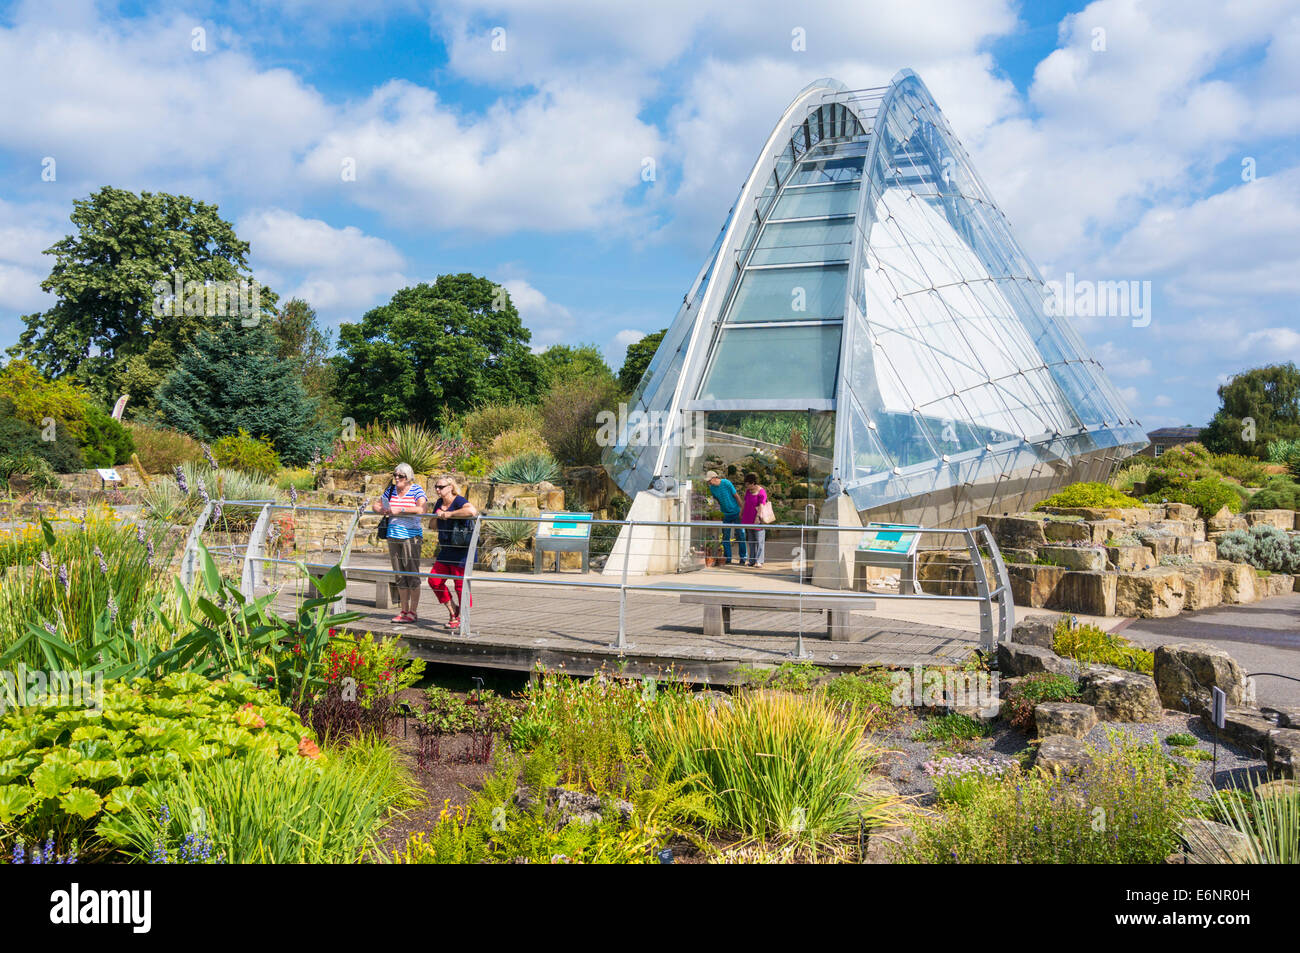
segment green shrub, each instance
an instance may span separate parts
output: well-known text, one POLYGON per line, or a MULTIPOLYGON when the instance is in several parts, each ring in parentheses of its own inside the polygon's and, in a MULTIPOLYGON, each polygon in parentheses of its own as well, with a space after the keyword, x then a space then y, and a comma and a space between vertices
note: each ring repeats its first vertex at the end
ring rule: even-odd
POLYGON ((1214 454, 1210 460, 1211 464, 1218 473, 1225 477, 1231 478, 1246 486, 1259 486, 1268 478, 1263 463, 1256 459, 1235 454, 1214 454))
POLYGON ((1082 662, 1109 665, 1149 675, 1153 672, 1153 653, 1132 645, 1127 639, 1103 630, 1092 624, 1071 625, 1071 619, 1062 618, 1058 624, 1054 634, 1053 648, 1057 655, 1082 662))
POLYGON ((1124 731, 1110 730, 1109 751, 1089 746, 1094 760, 1079 782, 1065 777, 1036 772, 1023 777, 1013 774, 978 785, 967 802, 944 810, 936 820, 913 827, 913 839, 903 847, 902 859, 915 863, 948 864, 1129 863, 1158 864, 1178 849, 1180 823, 1192 811, 1192 771, 1167 759, 1156 742, 1142 746, 1124 731))
POLYGON ((315 486, 315 477, 311 470, 306 468, 288 468, 281 471, 275 478, 275 486, 281 490, 294 489, 301 493, 313 490, 315 486))
POLYGON ((103 821, 127 807, 149 783, 187 774, 200 764, 236 763, 255 754, 271 759, 297 756, 300 741, 309 734, 295 713, 281 705, 277 696, 259 689, 246 679, 211 681, 197 674, 176 674, 155 680, 105 682, 100 711, 83 698, 13 709, 0 718, 0 825, 33 838, 53 830, 62 844, 78 838, 86 854, 96 851, 96 831, 103 821))
POLYGON ((774 667, 761 667, 745 665, 738 666, 733 673, 738 685, 753 687, 761 687, 797 693, 810 692, 815 682, 824 676, 825 672, 808 660, 782 662, 774 667))
POLYGON ((135 453, 145 471, 152 474, 171 473, 176 466, 201 461, 203 457, 201 444, 188 435, 174 429, 132 421, 125 425, 135 447, 135 453))
MULTIPOLYGON (((42 440, 42 429, 16 416, 14 405, 6 399, 0 397, 0 446, 8 457, 18 460, 30 455, 41 458, 57 473, 79 472, 85 467, 79 444, 63 422, 56 422, 53 441, 42 440)), ((22 467, 33 468, 40 466, 24 461, 22 467)))
POLYGON ((487 457, 492 464, 499 465, 522 455, 550 457, 549 446, 539 431, 530 429, 516 429, 502 432, 487 445, 487 457))
POLYGON ((1075 701, 1080 697, 1079 685, 1076 679, 1068 675, 1047 673, 1036 673, 1024 677, 1013 691, 1008 692, 1001 707, 1001 716, 1017 729, 1028 732, 1035 728, 1034 706, 1043 702, 1075 701))
POLYGON ((0 477, 8 483, 9 479, 14 476, 26 477, 31 488, 39 491, 52 489, 60 485, 53 468, 46 459, 34 453, 28 452, 0 452, 0 477))
POLYGON ((128 462, 135 449, 131 435, 119 421, 113 419, 111 415, 92 403, 87 403, 83 414, 84 432, 82 455, 88 468, 108 468, 128 462))
POLYGON ((913 740, 951 744, 951 743, 971 741, 987 736, 990 730, 985 724, 969 716, 955 712, 929 717, 921 727, 913 733, 913 740))
POLYGON ((1244 510, 1271 509, 1283 509, 1300 510, 1300 482, 1283 475, 1276 475, 1267 480, 1263 487, 1248 498, 1244 506, 1244 510))
POLYGON ((839 676, 827 683, 824 690, 825 696, 830 703, 842 709, 860 714, 867 719, 873 728, 887 727, 899 720, 905 710, 894 705, 893 697, 895 683, 889 672, 882 669, 870 669, 859 673, 839 676))
POLYGON ((1181 747, 1190 747, 1198 744, 1198 740, 1195 736, 1188 733, 1175 733, 1168 735, 1165 739, 1165 743, 1170 746, 1181 747))
POLYGON ((814 842, 858 827, 860 815, 870 825, 874 808, 863 802, 858 790, 876 755, 862 740, 865 723, 858 715, 844 713, 820 697, 753 691, 734 694, 729 705, 713 706, 697 698, 667 706, 652 722, 648 748, 653 762, 666 761, 676 765, 677 778, 699 777, 692 786, 707 796, 724 828, 757 837, 781 836, 814 842))
MULTIPOLYGON (((1221 822, 1250 838, 1246 862, 1266 864, 1300 864, 1300 793, 1284 791, 1262 796, 1256 788, 1247 792, 1234 785, 1226 790, 1216 790, 1211 801, 1212 814, 1221 822)), ((1227 857, 1237 858, 1236 852, 1228 850, 1229 844, 1219 843, 1227 857)))
POLYGON ((560 467, 548 452, 527 452, 512 457, 494 468, 491 472, 490 478, 493 482, 506 483, 531 484, 543 482, 552 482, 560 477, 560 467))
POLYGON ((518 404, 490 404, 465 414, 461 422, 465 436, 474 447, 488 447, 500 435, 509 431, 530 431, 539 435, 543 427, 541 415, 537 408, 518 404))
POLYGON ((1070 485, 1035 505, 1034 510, 1050 507, 1071 508, 1075 507, 1106 508, 1130 508, 1143 506, 1141 502, 1120 492, 1107 484, 1083 482, 1070 485))
POLYGON ((557 673, 545 673, 524 692, 524 711, 511 730, 512 743, 529 749, 544 745, 554 752, 563 782, 601 794, 625 791, 628 783, 627 769, 628 759, 645 748, 652 717, 682 692, 673 682, 640 681, 600 675, 586 681, 557 673))
POLYGON ((210 841, 212 852, 235 864, 354 864, 377 854, 377 835, 392 811, 415 804, 414 789, 395 750, 385 740, 361 739, 339 752, 327 751, 316 757, 277 757, 260 752, 234 759, 207 759, 154 783, 146 784, 118 815, 100 825, 105 838, 118 845, 127 858, 139 862, 169 862, 171 858, 159 856, 160 845, 182 841, 188 835, 204 834, 210 841))
POLYGON ((220 438, 213 445, 212 452, 219 466, 236 470, 243 473, 266 478, 274 477, 280 469, 280 460, 269 438, 264 436, 256 440, 240 427, 238 434, 220 438))
POLYGON ((1277 464, 1288 464, 1293 460, 1300 456, 1300 439, 1291 439, 1281 438, 1269 442, 1267 446, 1267 458, 1270 463, 1277 464))
POLYGON ((1195 506, 1203 517, 1208 518, 1213 516, 1226 506, 1230 512, 1236 513, 1241 510, 1243 503, 1239 488, 1232 484, 1227 483, 1217 476, 1210 476, 1190 481, 1185 484, 1169 484, 1158 492, 1148 494, 1145 498, 1148 502, 1158 502, 1165 501, 1189 504, 1195 506))
POLYGON ((1248 530, 1236 530, 1225 534, 1217 540, 1218 558, 1237 563, 1248 563, 1257 570, 1293 574, 1300 574, 1300 536, 1290 534, 1279 528, 1264 524, 1257 524, 1248 530))
POLYGON ((432 431, 419 424, 401 424, 390 428, 378 439, 374 441, 375 452, 370 459, 375 472, 392 469, 401 463, 408 463, 416 474, 434 474, 443 470, 452 456, 453 447, 432 431))
POLYGON ((517 519, 529 516, 517 503, 512 502, 509 506, 486 512, 482 530, 485 536, 484 549, 500 546, 510 550, 523 550, 536 534, 538 525, 536 519, 517 519), (515 519, 492 519, 493 516, 500 517, 518 517, 515 519))

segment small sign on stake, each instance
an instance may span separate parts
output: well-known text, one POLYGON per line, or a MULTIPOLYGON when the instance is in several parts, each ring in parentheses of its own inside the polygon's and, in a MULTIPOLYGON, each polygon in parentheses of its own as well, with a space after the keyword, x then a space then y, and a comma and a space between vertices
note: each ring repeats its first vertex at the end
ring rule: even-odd
POLYGON ((1211 690, 1212 704, 1212 720, 1215 726, 1215 735, 1213 751, 1212 771, 1211 780, 1217 773, 1217 751, 1219 731, 1225 727, 1226 713, 1226 695, 1218 686, 1212 686, 1211 690))

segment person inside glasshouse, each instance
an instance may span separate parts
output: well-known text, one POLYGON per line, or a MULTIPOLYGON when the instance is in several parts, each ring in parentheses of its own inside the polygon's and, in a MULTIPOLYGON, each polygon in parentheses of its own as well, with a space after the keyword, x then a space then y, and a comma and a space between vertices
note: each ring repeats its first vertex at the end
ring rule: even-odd
POLYGON ((460 607, 466 604, 472 607, 472 596, 463 590, 463 578, 473 526, 472 519, 478 515, 476 508, 463 496, 459 495, 455 481, 448 474, 438 478, 434 487, 439 496, 432 512, 438 521, 439 546, 428 581, 439 602, 447 607, 449 615, 447 627, 453 630, 460 628, 460 607), (456 592, 454 601, 447 583, 449 578, 454 579, 456 592))
POLYGON ((415 480, 412 467, 405 462, 394 467, 390 484, 379 499, 372 504, 371 511, 388 516, 387 542, 399 596, 400 612, 391 620, 396 623, 411 623, 417 621, 417 609, 420 596, 419 562, 423 540, 422 515, 427 512, 428 499, 424 490, 415 480))
POLYGON ((740 563, 746 562, 747 550, 745 535, 738 525, 730 526, 725 524, 739 524, 741 520, 742 500, 732 481, 720 477, 716 471, 710 470, 705 473, 710 493, 717 502, 721 511, 724 525, 722 532, 722 542, 724 559, 727 564, 733 564, 731 538, 734 532, 738 543, 740 563))
POLYGON ((757 473, 747 472, 744 478, 745 490, 740 521, 747 527, 744 531, 749 547, 748 567, 762 567, 764 563, 766 530, 759 528, 761 524, 773 521, 772 508, 765 488, 759 483, 757 473))

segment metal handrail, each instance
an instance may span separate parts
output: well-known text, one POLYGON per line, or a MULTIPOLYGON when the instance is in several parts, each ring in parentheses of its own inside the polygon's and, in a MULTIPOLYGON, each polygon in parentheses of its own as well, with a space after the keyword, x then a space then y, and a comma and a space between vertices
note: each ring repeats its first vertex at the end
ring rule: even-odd
MULTIPOLYGON (((847 599, 931 601, 980 604, 980 648, 990 653, 1000 641, 1009 641, 1014 624, 1014 606, 1010 578, 990 528, 982 524, 971 528, 908 527, 910 533, 963 537, 973 570, 976 595, 945 595, 937 593, 878 593, 835 589, 836 594, 847 599), (984 565, 985 550, 991 563, 992 580, 984 565)), ((628 580, 634 530, 641 527, 713 530, 743 529, 799 531, 802 552, 806 554, 808 532, 863 532, 863 527, 824 523, 808 524, 720 523, 715 521, 629 520, 584 520, 587 525, 615 525, 626 529, 626 543, 620 581, 607 582, 583 579, 542 579, 527 575, 513 575, 502 580, 526 585, 575 587, 619 591, 619 638, 613 646, 621 651, 631 648, 626 635, 626 601, 628 591, 672 592, 719 591, 717 586, 702 587, 679 583, 637 582, 628 580)), ((349 569, 362 569, 380 576, 452 579, 456 576, 421 572, 406 573, 379 566, 351 566, 352 545, 362 517, 368 514, 364 504, 354 508, 293 505, 269 501, 221 501, 222 505, 261 503, 262 507, 245 549, 241 587, 250 598, 261 579, 264 565, 299 565, 299 561, 268 556, 263 548, 271 510, 336 513, 350 518, 338 563, 301 563, 309 569, 327 569, 338 566, 346 577, 349 569)), ((484 520, 538 523, 554 521, 537 517, 480 514, 472 518, 475 522, 467 549, 462 590, 468 593, 484 520)), ((200 514, 190 532, 182 558, 181 578, 188 585, 192 582, 199 538, 217 502, 213 500, 200 514)), ((801 600, 809 594, 802 585, 808 578, 800 562, 800 588, 793 590, 737 588, 742 593, 763 596, 793 596, 801 600)), ((472 605, 463 606, 461 634, 471 636, 472 605)), ((802 622, 795 656, 803 657, 802 622)), ((346 605, 346 589, 335 600, 341 611, 346 605)), ((437 519, 436 513, 405 515, 437 519)))

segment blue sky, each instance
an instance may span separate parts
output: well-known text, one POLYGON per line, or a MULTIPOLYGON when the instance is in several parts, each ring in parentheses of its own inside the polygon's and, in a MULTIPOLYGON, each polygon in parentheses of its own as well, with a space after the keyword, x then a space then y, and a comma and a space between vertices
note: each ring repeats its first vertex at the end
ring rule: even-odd
POLYGON ((234 3, 45 2, 0 4, 0 347, 14 343, 24 314, 50 306, 38 285, 50 268, 41 251, 67 232, 71 201, 103 186, 180 192, 215 203, 251 245, 254 273, 283 296, 304 296, 330 325, 356 318, 406 284, 461 270, 489 275, 509 288, 537 344, 595 342, 616 368, 629 341, 668 324, 779 112, 809 80, 832 75, 855 87, 882 85, 901 67, 916 69, 932 91, 1027 250, 1048 278, 1152 282, 1151 323, 1139 328, 1126 318, 1076 318, 1080 332, 1147 428, 1206 421, 1217 405, 1214 388, 1232 372, 1300 355, 1300 149, 1300 0, 1217 3, 1173 0, 1013 3, 1001 0, 787 3, 672 0, 636 7, 583 0, 356 4, 334 0, 234 3), (56 160, 56 180, 41 180, 44 158, 56 160), (342 181, 341 163, 355 161, 356 181, 342 181), (641 180, 646 157, 655 160, 655 181, 641 180), (806 50, 791 48, 795 29, 806 35, 806 50))

